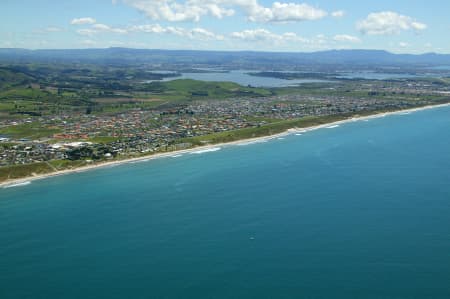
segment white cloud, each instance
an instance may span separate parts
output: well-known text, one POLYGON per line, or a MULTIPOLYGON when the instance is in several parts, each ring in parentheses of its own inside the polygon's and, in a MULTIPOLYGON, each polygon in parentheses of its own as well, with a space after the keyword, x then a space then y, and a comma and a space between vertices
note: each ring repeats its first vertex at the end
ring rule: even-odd
POLYGON ((339 42, 349 42, 354 43, 361 42, 361 41, 358 37, 344 34, 338 34, 333 37, 333 40, 339 42))
POLYGON ((71 24, 74 25, 79 25, 94 24, 96 23, 96 19, 89 17, 86 17, 82 18, 76 18, 72 19, 71 24))
POLYGON ((110 32, 112 33, 125 34, 129 32, 125 29, 119 28, 114 28, 104 24, 94 24, 92 27, 93 30, 97 32, 110 32))
POLYGON ((89 39, 81 41, 81 45, 82 44, 86 46, 95 46, 97 43, 95 41, 91 40, 87 40, 89 39))
POLYGON ((94 35, 98 32, 92 29, 80 29, 76 31, 78 32, 77 33, 81 35, 90 36, 94 35))
POLYGON ((139 32, 157 34, 171 34, 191 39, 198 40, 224 40, 225 38, 224 36, 214 33, 206 29, 197 27, 198 28, 188 29, 180 27, 174 27, 172 26, 164 27, 158 24, 152 24, 148 25, 138 25, 127 28, 128 32, 139 32))
POLYGON ((226 16, 230 16, 234 14, 233 10, 225 8, 214 2, 221 2, 221 0, 216 1, 212 0, 207 0, 203 2, 199 0, 189 0, 182 4, 179 3, 173 0, 124 0, 124 2, 144 13, 150 18, 154 20, 162 20, 174 22, 191 21, 199 21, 202 16, 211 15, 217 18, 222 18, 226 16))
POLYGON ((249 21, 254 22, 295 22, 307 20, 315 20, 323 18, 327 15, 326 11, 314 7, 305 3, 288 3, 274 2, 271 7, 265 7, 259 4, 257 0, 188 0, 181 4, 175 0, 122 0, 127 4, 146 14, 150 18, 156 20, 162 20, 174 22, 189 21, 198 21, 204 16, 208 15, 219 19, 235 15, 235 8, 241 9, 249 21))
POLYGON ((387 35, 398 34, 402 31, 413 30, 418 32, 427 28, 427 25, 419 22, 408 16, 401 15, 395 12, 389 11, 383 11, 385 12, 372 13, 367 16, 367 18, 357 23, 357 28, 361 33, 371 35, 387 35))
POLYGON ((424 30, 427 28, 427 25, 423 23, 415 22, 414 21, 411 25, 412 28, 417 31, 424 30))
POLYGON ((64 30, 63 29, 59 27, 54 26, 50 26, 42 29, 36 29, 32 31, 35 34, 44 35, 50 33, 60 32, 64 30))
POLYGON ((246 41, 255 41, 266 40, 277 39, 281 38, 281 36, 274 34, 269 31, 265 29, 257 29, 253 30, 246 30, 239 32, 234 32, 229 35, 233 38, 238 39, 246 41))
POLYGON ((108 25, 102 24, 94 24, 92 27, 93 29, 101 31, 107 31, 111 29, 108 25))
POLYGON ((214 39, 219 40, 224 40, 224 36, 220 35, 218 35, 212 32, 202 28, 195 28, 191 30, 191 34, 190 38, 197 39, 210 40, 214 39))
POLYGON ((336 18, 340 18, 345 16, 345 11, 341 10, 337 10, 339 11, 335 11, 331 13, 331 16, 336 18))
POLYGON ((259 5, 255 0, 250 7, 249 5, 246 9, 247 16, 249 21, 256 22, 292 22, 310 20, 315 20, 320 19, 326 16, 327 12, 304 3, 300 4, 292 3, 286 3, 274 2, 271 8, 267 8, 259 5))
POLYGON ((300 36, 293 32, 275 33, 263 28, 252 29, 229 33, 229 38, 233 40, 233 47, 244 49, 254 49, 256 46, 258 49, 271 50, 277 51, 280 50, 299 51, 301 49, 306 50, 306 49, 310 50, 329 49, 331 46, 331 40, 322 34, 317 35, 313 37, 307 38, 300 36))
POLYGON ((129 31, 136 32, 155 33, 165 33, 167 29, 158 24, 153 24, 151 25, 137 25, 130 27, 129 31))
POLYGON ((123 34, 127 34, 128 30, 127 29, 119 28, 114 28, 104 24, 95 24, 90 27, 91 28, 81 29, 77 30, 77 33, 81 35, 91 36, 96 34, 103 33, 110 33, 123 34))
POLYGON ((50 32, 58 32, 62 31, 62 28, 53 26, 50 26, 46 28, 45 31, 50 32))
POLYGON ((399 47, 404 48, 410 47, 409 46, 409 44, 405 42, 400 42, 399 45, 399 47))
POLYGON ((231 38, 241 40, 247 42, 269 41, 278 43, 289 42, 297 42, 306 43, 310 42, 309 40, 299 36, 295 33, 291 32, 287 32, 282 34, 277 34, 265 29, 260 28, 260 29, 249 30, 245 30, 238 32, 232 32, 230 35, 231 38))

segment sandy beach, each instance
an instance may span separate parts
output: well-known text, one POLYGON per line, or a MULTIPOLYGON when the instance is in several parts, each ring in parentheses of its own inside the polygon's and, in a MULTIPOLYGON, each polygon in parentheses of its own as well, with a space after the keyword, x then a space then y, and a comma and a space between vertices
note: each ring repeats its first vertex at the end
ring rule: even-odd
POLYGON ((278 134, 254 138, 244 139, 236 141, 224 143, 204 145, 184 150, 173 151, 169 152, 153 154, 136 158, 131 158, 127 159, 102 162, 77 168, 63 170, 50 173, 37 175, 24 178, 7 180, 0 183, 0 188, 8 188, 30 184, 32 181, 44 179, 67 174, 87 171, 103 167, 110 167, 122 164, 141 162, 156 159, 179 156, 185 154, 191 154, 209 152, 218 150, 222 147, 229 146, 250 144, 253 143, 264 142, 273 139, 281 138, 287 135, 294 134, 299 134, 315 130, 326 128, 335 128, 342 124, 358 121, 367 121, 371 119, 383 117, 391 115, 396 115, 409 114, 418 111, 443 107, 450 106, 450 102, 446 104, 434 105, 383 113, 377 113, 372 115, 350 118, 338 121, 320 125, 302 128, 291 128, 284 132, 278 134))

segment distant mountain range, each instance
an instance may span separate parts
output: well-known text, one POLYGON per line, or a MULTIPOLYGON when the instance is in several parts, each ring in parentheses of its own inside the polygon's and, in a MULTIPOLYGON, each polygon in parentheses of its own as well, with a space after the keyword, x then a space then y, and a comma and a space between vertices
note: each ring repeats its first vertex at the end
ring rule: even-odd
POLYGON ((243 66, 250 67, 254 65, 276 66, 311 65, 317 64, 326 65, 343 65, 350 66, 354 65, 383 66, 429 66, 450 65, 450 54, 429 53, 420 55, 406 54, 395 54, 381 50, 335 50, 307 53, 263 52, 242 51, 238 52, 226 51, 202 51, 180 50, 161 50, 118 48, 94 49, 43 50, 11 49, 0 49, 0 62, 42 62, 49 63, 53 62, 115 64, 140 64, 144 63, 155 64, 214 65, 231 66, 243 66))

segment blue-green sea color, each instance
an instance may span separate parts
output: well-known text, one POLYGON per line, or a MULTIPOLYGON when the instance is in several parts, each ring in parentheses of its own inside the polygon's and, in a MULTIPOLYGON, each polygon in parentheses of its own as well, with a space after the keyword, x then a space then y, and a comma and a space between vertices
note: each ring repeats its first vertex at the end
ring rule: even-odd
POLYGON ((193 153, 33 181, 27 185, 0 189, 0 298, 59 298, 390 298, 450 298, 450 107, 353 122, 255 144, 223 146, 215 151, 193 153))

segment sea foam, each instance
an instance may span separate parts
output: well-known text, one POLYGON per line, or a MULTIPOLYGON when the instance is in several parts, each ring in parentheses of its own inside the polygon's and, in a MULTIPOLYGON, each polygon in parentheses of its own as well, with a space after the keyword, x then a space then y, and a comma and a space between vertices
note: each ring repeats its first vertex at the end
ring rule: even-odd
POLYGON ((31 184, 31 181, 24 181, 26 182, 15 183, 8 185, 6 185, 2 188, 9 188, 16 187, 25 186, 31 184))

